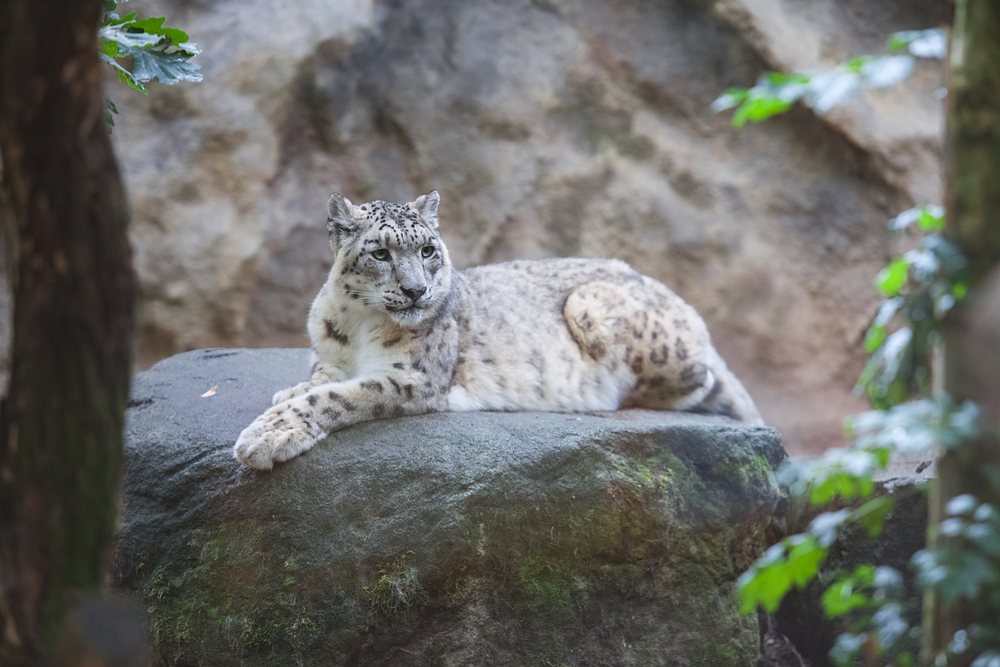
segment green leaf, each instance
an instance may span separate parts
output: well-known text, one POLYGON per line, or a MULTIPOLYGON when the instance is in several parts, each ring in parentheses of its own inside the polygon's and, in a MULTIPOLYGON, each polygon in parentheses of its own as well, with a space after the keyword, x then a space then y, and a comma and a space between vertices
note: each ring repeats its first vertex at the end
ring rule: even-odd
POLYGON ((870 565, 860 565, 852 573, 842 576, 822 594, 821 599, 827 617, 832 618, 843 615, 858 608, 869 606, 872 602, 871 597, 859 591, 873 584, 875 568, 870 565))
POLYGON ((944 600, 949 603, 961 598, 975 600, 980 594, 984 583, 996 578, 991 562, 977 553, 969 550, 961 550, 949 565, 946 577, 938 584, 937 588, 941 593, 944 600))
POLYGON ((863 343, 863 347, 866 352, 871 353, 877 350, 884 342, 886 338, 886 329, 885 325, 881 325, 873 324, 867 333, 863 343))
POLYGON ((113 114, 118 114, 117 108, 111 100, 105 97, 103 99, 104 113, 104 117, 109 133, 111 132, 114 124, 113 114))
POLYGON ((866 606, 870 600, 867 596, 853 591, 853 582, 841 582, 831 586, 823 593, 821 600, 827 617, 832 618, 845 614, 859 607, 866 606))
POLYGON ((100 58, 111 65, 118 71, 119 79, 133 88, 145 94, 149 93, 133 75, 133 74, 119 64, 112 58, 104 54, 100 54, 100 58))
POLYGON ((897 32, 891 35, 888 40, 888 51, 895 53, 908 52, 917 57, 943 59, 947 53, 947 38, 943 30, 936 28, 926 30, 897 32))
POLYGON ((811 78, 805 100, 813 109, 816 114, 823 115, 833 108, 847 102, 859 89, 861 81, 859 75, 838 69, 817 74, 811 78))
MULTIPOLYGON (((876 410, 854 415, 851 421, 851 428, 857 439, 854 447, 876 454, 881 460, 890 449, 910 458, 930 456, 936 446, 955 447, 973 437, 980 431, 978 408, 968 401, 959 407, 944 393, 934 399, 924 399, 906 402, 885 410, 876 410)), ((980 472, 984 473, 987 466, 980 466, 980 472)))
POLYGON ((881 588, 887 591, 902 591, 904 587, 904 580, 902 574, 894 568, 887 566, 880 566, 875 568, 872 582, 874 586, 881 588))
POLYGON ((137 28, 151 35, 162 35, 167 37, 176 46, 188 41, 189 37, 185 31, 176 28, 166 27, 162 25, 166 17, 158 17, 134 21, 130 27, 137 28))
POLYGON ((740 577, 737 582, 737 589, 741 602, 740 613, 745 614, 753 612, 758 606, 765 606, 773 609, 777 609, 776 595, 778 600, 787 592, 790 581, 790 576, 781 574, 781 568, 774 568, 768 561, 769 555, 777 554, 777 559, 782 558, 784 551, 784 545, 780 543, 773 546, 740 577))
POLYGON ((108 22, 108 25, 112 26, 121 25, 135 20, 136 12, 132 12, 124 17, 113 17, 111 21, 108 22))
POLYGON ((871 58, 870 56, 859 56, 850 59, 839 66, 846 72, 854 74, 860 73, 862 68, 871 58))
POLYGON ((118 42, 113 40, 102 40, 100 44, 100 54, 110 57, 114 57, 118 56, 118 42))
POLYGON ((819 567, 828 552, 827 548, 821 547, 811 535, 805 535, 801 541, 793 546, 788 556, 788 564, 792 583, 799 588, 804 587, 817 575, 819 567))
POLYGON ((987 523, 988 522, 996 523, 1000 524, 1000 513, 990 503, 982 503, 975 511, 973 517, 975 521, 987 523))
POLYGON ((119 66, 116 64, 120 81, 126 83, 131 87, 145 94, 149 93, 140 82, 136 80, 132 73, 119 66))
POLYGON ((917 219, 918 226, 925 231, 932 232, 944 231, 945 225, 945 213, 944 208, 940 206, 929 205, 919 207, 919 215, 917 219))
POLYGON ((962 519, 953 517, 943 520, 938 527, 938 534, 947 537, 958 537, 962 532, 966 525, 962 519))
POLYGON ((898 295, 901 289, 906 282, 909 269, 909 262, 903 258, 896 258, 877 275, 875 281, 876 287, 885 297, 894 297, 898 295))
POLYGON ((835 540, 839 530, 843 523, 848 520, 850 514, 849 510, 845 508, 836 512, 827 512, 816 516, 810 523, 808 527, 809 534, 814 537, 819 545, 825 548, 829 547, 835 540))
POLYGON ((811 80, 812 75, 799 72, 792 73, 768 72, 761 76, 758 82, 758 87, 768 87, 776 89, 784 88, 790 86, 806 84, 811 80))
MULTIPOLYGON (((871 620, 878 643, 883 651, 893 647, 899 638, 910 629, 909 623, 901 616, 901 607, 899 603, 888 603, 876 611, 871 620)), ((912 657, 909 662, 897 659, 896 667, 904 667, 912 664, 912 657)))
POLYGON ((892 53, 898 53, 907 51, 907 46, 911 40, 907 39, 907 34, 913 31, 906 31, 904 32, 898 32, 890 35, 887 42, 887 49, 892 53))
POLYGON ((888 467, 891 458, 892 450, 890 447, 883 447, 874 450, 880 468, 884 470, 888 467))
POLYGON ((901 373, 906 367, 913 341, 913 330, 907 327, 903 327, 892 333, 883 345, 872 357, 867 364, 859 381, 867 390, 870 397, 876 407, 888 407, 901 403, 905 398, 907 386, 907 376, 901 373))
POLYGON ((763 606, 769 613, 776 610, 784 596, 790 588, 791 580, 789 572, 786 568, 770 567, 758 572, 752 583, 741 589, 741 613, 750 613, 758 606, 763 606))
POLYGON ((138 48, 155 45, 160 42, 162 38, 160 36, 147 34, 143 32, 129 31, 127 25, 113 25, 115 24, 99 29, 99 36, 104 39, 118 43, 120 50, 121 48, 134 47, 138 48))
POLYGON ((137 81, 144 82, 156 78, 162 83, 171 85, 183 80, 195 82, 202 80, 202 75, 197 71, 201 66, 187 62, 191 55, 181 52, 175 52, 171 53, 156 49, 134 48, 126 47, 122 55, 132 55, 134 60, 133 75, 137 81))
POLYGON ((811 505, 819 505, 824 504, 834 498, 838 494, 840 486, 840 475, 830 475, 817 484, 813 486, 809 500, 811 505))
POLYGON ((792 586, 804 586, 816 576, 820 564, 826 555, 827 549, 820 546, 811 535, 800 534, 792 536, 773 546, 742 575, 737 582, 737 588, 741 601, 741 613, 750 613, 760 606, 769 612, 775 611, 792 586))
POLYGON ((810 498, 810 503, 814 505, 821 505, 831 501, 838 496, 844 500, 848 500, 858 496, 868 496, 873 488, 873 480, 869 477, 860 477, 841 471, 829 475, 818 484, 814 486, 810 498))
MULTIPOLYGON (((839 496, 846 500, 859 496, 868 496, 874 487, 873 476, 876 469, 884 467, 881 463, 888 453, 877 447, 867 448, 855 447, 850 449, 834 448, 828 449, 823 456, 804 465, 803 472, 812 483, 810 494, 810 504, 822 505, 839 496)), ((846 425, 850 428, 858 428, 859 424, 854 424, 853 420, 846 425)), ((862 414, 862 427, 864 421, 862 414)))
POLYGON ((779 114, 787 112, 792 107, 793 103, 774 96, 766 96, 748 99, 740 105, 733 117, 732 123, 733 127, 739 129, 743 127, 747 121, 758 122, 779 114))
POLYGON ((912 225, 920 215, 919 206, 902 212, 895 217, 890 219, 887 224, 889 229, 893 231, 897 231, 905 229, 912 225))
POLYGON ((927 239, 924 240, 924 249, 908 251, 902 258, 909 264, 911 278, 924 285, 930 284, 936 281, 941 264, 935 252, 927 247, 927 239))
POLYGON ((923 231, 934 232, 943 230, 945 225, 945 212, 943 207, 935 205, 925 205, 912 208, 902 212, 888 222, 889 229, 896 231, 904 229, 916 222, 923 231))
POLYGON ((895 505, 895 499, 891 496, 880 496, 869 501, 854 511, 856 518, 863 524, 867 531, 869 537, 875 537, 880 534, 883 528, 885 518, 895 505))
POLYGON ((712 103, 711 108, 716 113, 732 108, 736 107, 743 103, 747 98, 749 94, 749 89, 745 88, 731 88, 721 95, 712 103))
POLYGON ((187 62, 188 58, 183 54, 149 50, 141 50, 134 53, 134 73, 139 80, 144 81, 156 78, 162 83, 170 85, 183 81, 200 82, 203 77, 198 71, 201 66, 187 62))
POLYGON ((884 88, 897 84, 908 76, 912 72, 915 63, 913 58, 908 55, 895 55, 868 59, 862 66, 859 73, 867 85, 873 88, 884 88))
POLYGON ((874 352, 886 341, 886 326, 899 309, 904 303, 903 297, 895 297, 895 298, 883 300, 880 306, 879 311, 867 333, 864 342, 864 350, 870 353, 874 352))
POLYGON ((971 494, 966 493, 952 498, 946 503, 946 510, 949 515, 965 515, 973 513, 979 505, 979 501, 971 494))

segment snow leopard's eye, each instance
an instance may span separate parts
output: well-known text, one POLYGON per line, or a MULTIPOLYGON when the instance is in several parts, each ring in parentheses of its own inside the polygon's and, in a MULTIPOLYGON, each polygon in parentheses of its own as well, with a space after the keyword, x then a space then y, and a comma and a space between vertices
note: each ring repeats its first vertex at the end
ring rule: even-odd
POLYGON ((421 248, 421 254, 423 258, 429 258, 433 256, 435 252, 435 247, 431 245, 427 245, 421 248))
POLYGON ((390 258, 390 254, 388 250, 383 248, 372 251, 372 255, 376 260, 383 261, 388 261, 390 258))

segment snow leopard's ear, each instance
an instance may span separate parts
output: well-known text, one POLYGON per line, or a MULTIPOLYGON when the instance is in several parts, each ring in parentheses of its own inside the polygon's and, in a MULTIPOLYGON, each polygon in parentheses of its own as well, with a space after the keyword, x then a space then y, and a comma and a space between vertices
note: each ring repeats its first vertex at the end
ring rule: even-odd
POLYGON ((437 230, 439 222, 438 217, 438 206, 441 198, 436 190, 426 195, 422 195, 408 205, 416 211, 425 225, 432 230, 437 230))
POLYGON ((331 244, 336 250, 336 246, 342 244, 346 238, 358 231, 360 225, 354 216, 354 207, 350 200, 334 192, 328 202, 328 217, 327 224, 331 244))

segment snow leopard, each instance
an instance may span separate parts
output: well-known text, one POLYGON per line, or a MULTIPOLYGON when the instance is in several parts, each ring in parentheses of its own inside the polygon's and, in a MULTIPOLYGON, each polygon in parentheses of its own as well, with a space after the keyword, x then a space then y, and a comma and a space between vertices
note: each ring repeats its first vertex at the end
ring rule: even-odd
POLYGON ((564 258, 513 261, 456 271, 439 232, 439 194, 435 190, 404 205, 378 200, 356 205, 338 193, 329 197, 327 226, 334 260, 328 277, 312 304, 306 323, 315 359, 310 379, 273 395, 273 405, 242 431, 233 450, 238 461, 265 471, 308 450, 328 434, 358 422, 443 411, 551 411, 571 413, 640 408, 721 415, 753 425, 764 424, 752 398, 713 347, 706 325, 696 311, 666 286, 616 259, 564 258))

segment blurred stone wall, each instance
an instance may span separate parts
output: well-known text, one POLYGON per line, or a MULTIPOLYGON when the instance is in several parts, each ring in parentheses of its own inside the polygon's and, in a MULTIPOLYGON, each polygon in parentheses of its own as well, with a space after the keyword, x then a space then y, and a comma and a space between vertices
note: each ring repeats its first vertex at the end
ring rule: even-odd
POLYGON ((853 55, 882 52, 890 32, 945 25, 954 7, 945 0, 304 0, 133 0, 122 8, 184 28, 204 51, 197 59, 205 78, 200 84, 153 85, 145 97, 109 79, 109 95, 119 108, 114 137, 131 197, 136 263, 141 283, 137 356, 140 368, 176 352, 210 346, 307 346, 304 316, 332 261, 325 228, 325 202, 333 190, 352 198, 407 201, 434 188, 441 193, 442 232, 458 268, 510 259, 561 256, 617 257, 671 286, 704 315, 719 350, 747 385, 768 421, 781 429, 793 454, 842 444, 841 418, 866 406, 848 396, 864 361, 859 344, 878 301, 871 279, 894 250, 885 220, 916 203, 938 203, 942 104, 932 93, 942 84, 940 63, 925 61, 903 86, 866 94, 821 119, 804 109, 737 133, 708 106, 729 85, 751 85, 763 70, 829 67, 853 55))

